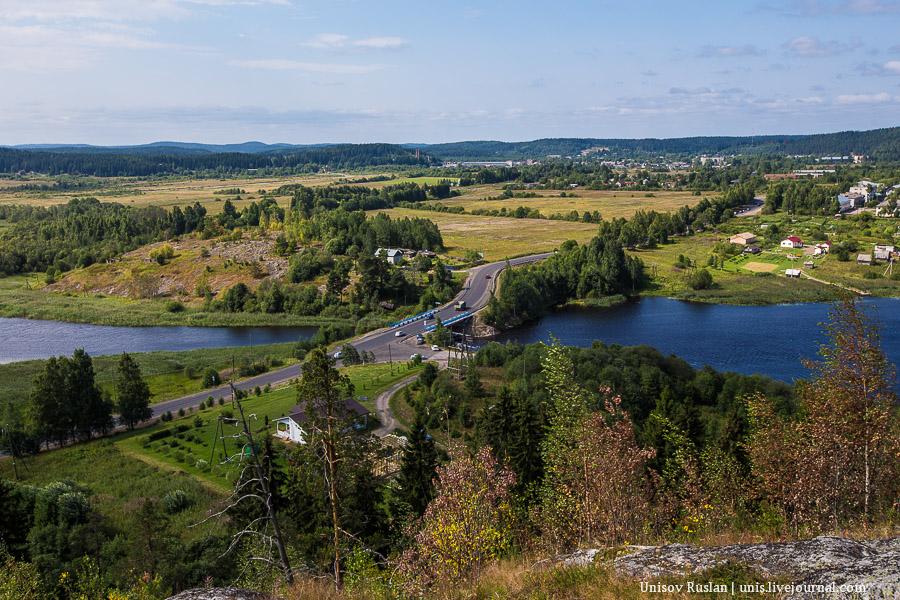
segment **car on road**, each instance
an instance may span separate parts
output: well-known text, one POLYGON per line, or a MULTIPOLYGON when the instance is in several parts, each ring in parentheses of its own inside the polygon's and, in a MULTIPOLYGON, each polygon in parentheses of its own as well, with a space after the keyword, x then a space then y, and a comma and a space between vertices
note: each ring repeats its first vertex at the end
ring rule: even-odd
POLYGON ((422 345, 426 342, 425 341, 422 335, 420 333, 418 336, 417 334, 416 343, 418 345, 422 345))
POLYGON ((486 279, 491 279, 491 275, 490 273, 486 273, 485 276, 486 279))
POLYGON ((432 345, 431 348, 432 351, 440 351, 440 347, 437 345, 432 345))
POLYGON ((333 358, 336 359, 341 359, 342 357, 342 352, 340 351, 338 351, 334 353, 333 358))
POLYGON ((417 358, 421 358, 421 354, 417 353, 415 353, 410 356, 410 360, 416 360, 417 358))
POLYGON ((395 332, 395 337, 402 337, 406 335, 402 330, 397 330, 399 331, 395 332))

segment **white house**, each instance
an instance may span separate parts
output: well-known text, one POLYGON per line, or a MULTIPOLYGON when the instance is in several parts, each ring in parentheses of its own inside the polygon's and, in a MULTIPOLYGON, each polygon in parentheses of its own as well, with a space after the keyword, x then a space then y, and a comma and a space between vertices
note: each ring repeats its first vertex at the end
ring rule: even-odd
POLYGON ((781 241, 780 246, 783 248, 803 248, 803 243, 801 239, 797 237, 791 236, 781 241))
MULTIPOLYGON (((306 432, 302 429, 309 420, 304 406, 298 405, 291 409, 290 414, 272 420, 275 425, 275 436, 304 445, 306 432)), ((342 413, 342 419, 347 421, 349 425, 360 428, 367 426, 367 415, 371 412, 353 398, 349 398, 338 404, 342 413)), ((317 411, 321 415, 325 412, 320 407, 317 411)))
POLYGON ((895 249, 893 245, 875 245, 873 253, 876 260, 889 260, 891 256, 895 249))
POLYGON ((394 249, 378 248, 375 253, 376 258, 377 257, 383 254, 387 257, 387 261, 391 264, 396 265, 402 260, 404 256, 402 251, 398 249, 394 249))

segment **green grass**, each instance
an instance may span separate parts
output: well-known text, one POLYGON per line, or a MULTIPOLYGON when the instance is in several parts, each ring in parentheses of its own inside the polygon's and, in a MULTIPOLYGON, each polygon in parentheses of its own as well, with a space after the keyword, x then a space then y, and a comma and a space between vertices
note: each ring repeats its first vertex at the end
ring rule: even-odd
MULTIPOLYGON (((238 417, 237 412, 227 400, 224 405, 200 410, 195 407, 190 413, 169 423, 160 423, 147 428, 117 436, 115 443, 124 451, 174 470, 181 470, 224 489, 232 484, 237 472, 235 466, 239 459, 232 459, 228 466, 218 464, 242 450, 230 438, 223 449, 221 439, 217 439, 217 418, 224 413, 238 417), (180 425, 189 426, 188 431, 152 442, 148 442, 148 435, 162 429, 174 429, 180 425), (201 427, 194 426, 198 416, 201 422, 201 427), (207 465, 197 465, 199 460, 207 461, 207 465)), ((360 365, 341 369, 350 379, 354 386, 356 396, 369 396, 363 403, 373 413, 368 420, 371 429, 379 425, 374 413, 374 397, 397 382, 420 371, 422 366, 412 367, 407 363, 394 363, 392 374, 390 364, 360 365)), ((298 403, 295 386, 286 386, 257 396, 252 395, 242 402, 246 415, 255 414, 257 418, 250 423, 253 429, 261 435, 266 423, 285 415, 298 403)), ((234 425, 225 425, 227 435, 235 432, 234 425)), ((274 431, 270 424, 269 431, 274 431)))
MULTIPOLYGON (((230 367, 233 357, 238 365, 244 358, 259 360, 269 356, 289 364, 296 362, 291 355, 294 343, 281 343, 254 347, 233 347, 213 348, 183 351, 162 351, 131 354, 140 367, 152 394, 151 402, 156 403, 180 397, 202 390, 201 377, 204 369, 212 365, 218 372, 230 367), (194 370, 194 378, 188 378, 188 372, 194 370)), ((21 408, 27 403, 33 378, 44 369, 45 360, 33 360, 0 364, 0 405, 8 403, 21 408)), ((102 355, 92 357, 98 385, 112 395, 115 374, 119 355, 102 355)))
POLYGON ((34 284, 43 284, 33 276, 17 275, 0 279, 0 317, 41 319, 121 326, 289 326, 319 326, 330 323, 349 324, 349 320, 280 314, 205 312, 198 308, 187 308, 181 312, 173 313, 165 311, 165 303, 170 299, 127 299, 118 297, 84 296, 69 293, 47 292, 34 289, 34 284), (26 287, 28 279, 31 290, 26 287))
MULTIPOLYGON (((199 481, 183 472, 172 472, 136 458, 108 439, 104 439, 43 453, 17 462, 19 482, 39 487, 59 480, 71 480, 90 488, 92 504, 106 517, 111 520, 111 525, 124 528, 136 501, 150 497, 162 498, 167 492, 177 489, 185 491, 192 502, 189 509, 172 517, 173 530, 180 531, 185 538, 195 538, 206 534, 206 527, 191 528, 187 527, 198 522, 205 516, 206 509, 224 497, 220 489, 199 481)), ((13 480, 15 476, 12 460, 0 459, 0 478, 13 480)))

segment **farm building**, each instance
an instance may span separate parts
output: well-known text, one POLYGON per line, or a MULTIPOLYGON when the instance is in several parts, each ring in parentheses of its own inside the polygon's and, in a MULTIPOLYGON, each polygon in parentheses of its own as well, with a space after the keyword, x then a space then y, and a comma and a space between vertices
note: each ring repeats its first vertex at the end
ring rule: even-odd
POLYGON ((747 245, 743 252, 748 254, 752 254, 754 255, 759 254, 761 253, 761 249, 758 245, 754 244, 750 244, 748 245, 747 245))
POLYGON ((889 260, 895 248, 893 245, 875 245, 873 253, 876 260, 889 260))
MULTIPOLYGON (((275 435, 280 438, 303 444, 306 433, 303 428, 309 420, 304 406, 298 405, 291 409, 289 415, 272 420, 276 429, 275 435)), ((338 404, 339 410, 350 427, 364 428, 367 424, 367 415, 371 412, 353 398, 349 398, 338 404)), ((317 411, 320 415, 324 415, 324 409, 320 407, 317 411)))
POLYGON ((800 269, 786 269, 784 274, 788 277, 796 278, 800 277, 800 273, 801 273, 800 269))
POLYGON ((872 261, 872 254, 859 254, 857 257, 857 264, 871 265, 872 261))
POLYGON ((786 248, 803 248, 803 243, 801 239, 795 236, 791 236, 781 241, 781 247, 786 248))
POLYGON ((816 266, 815 265, 813 261, 808 261, 804 262, 804 268, 811 269, 812 269, 816 266))
POLYGON ((743 233, 737 234, 729 238, 729 242, 733 244, 746 245, 752 244, 756 242, 756 237, 754 234, 747 232, 743 233))

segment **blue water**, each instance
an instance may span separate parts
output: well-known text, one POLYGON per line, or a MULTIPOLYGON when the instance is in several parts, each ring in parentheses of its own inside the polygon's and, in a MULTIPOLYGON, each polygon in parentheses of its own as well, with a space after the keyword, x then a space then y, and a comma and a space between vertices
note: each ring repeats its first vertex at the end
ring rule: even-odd
MULTIPOLYGON (((827 341, 820 324, 828 320, 828 305, 809 303, 769 306, 738 306, 689 303, 666 298, 646 297, 613 308, 603 309, 572 307, 553 312, 539 320, 498 336, 497 341, 517 340, 521 343, 549 342, 551 333, 564 344, 588 348, 595 339, 609 344, 654 346, 664 354, 678 356, 696 368, 709 365, 717 370, 748 374, 761 373, 783 381, 809 377, 809 371, 800 363, 803 358, 816 359, 819 344, 827 341)), ((881 325, 882 347, 893 364, 900 362, 900 299, 866 299, 862 304, 873 309, 872 314, 881 325)))
POLYGON ((47 358, 51 356, 71 355, 75 349, 83 348, 91 355, 117 354, 123 352, 147 352, 161 350, 188 350, 205 348, 257 345, 285 342, 297 342, 301 337, 308 338, 315 334, 317 327, 176 327, 169 326, 151 327, 120 327, 37 320, 0 318, 0 363, 47 358))

